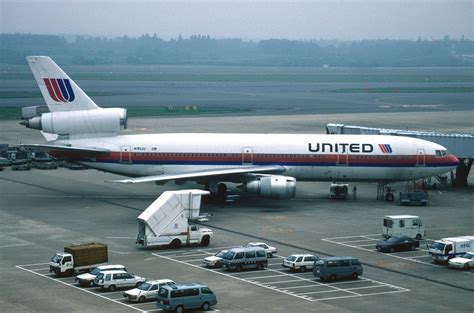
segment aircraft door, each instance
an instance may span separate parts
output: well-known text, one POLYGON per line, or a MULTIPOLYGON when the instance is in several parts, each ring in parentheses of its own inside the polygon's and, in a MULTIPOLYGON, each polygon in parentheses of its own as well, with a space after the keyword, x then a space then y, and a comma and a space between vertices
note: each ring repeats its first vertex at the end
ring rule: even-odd
POLYGON ((347 179, 348 175, 349 175, 351 170, 348 165, 348 151, 344 151, 343 153, 337 155, 336 167, 335 169, 336 173, 336 177, 339 179, 347 179))
POLYGON ((425 166, 425 150, 423 149, 417 149, 417 161, 416 166, 425 166))
POLYGON ((129 146, 121 146, 120 157, 120 163, 132 163, 131 158, 131 147, 129 146))
POLYGON ((252 148, 248 147, 244 147, 243 149, 242 147, 242 164, 244 165, 248 165, 253 164, 253 153, 252 148))
POLYGON ((338 154, 337 161, 337 166, 347 166, 348 164, 348 152, 346 151, 342 154, 338 154))

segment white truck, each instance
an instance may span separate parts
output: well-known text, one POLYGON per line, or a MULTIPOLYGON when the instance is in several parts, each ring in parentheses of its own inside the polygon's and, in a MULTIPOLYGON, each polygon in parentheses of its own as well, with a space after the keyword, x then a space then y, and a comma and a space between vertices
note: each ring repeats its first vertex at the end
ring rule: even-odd
POLYGON ((474 252, 474 236, 461 236, 459 237, 454 237, 444 238, 440 240, 434 241, 429 247, 429 253, 435 263, 445 263, 449 260, 456 257, 464 254, 468 252, 474 252))
POLYGON ((64 252, 57 252, 52 258, 49 264, 50 268, 50 272, 52 272, 59 276, 78 274, 84 272, 101 265, 105 265, 108 261, 108 256, 107 245, 99 243, 89 243, 85 244, 73 245, 64 247, 64 252))
POLYGON ((205 217, 199 215, 200 211, 201 196, 210 194, 208 191, 194 189, 192 190, 170 191, 165 192, 156 200, 141 214, 137 217, 139 229, 136 243, 148 247, 170 246, 174 248, 177 248, 183 245, 198 244, 202 246, 208 246, 213 236, 212 230, 205 228, 199 228, 195 225, 190 225, 189 220, 195 220, 205 217))
POLYGON ((426 236, 426 231, 419 216, 409 215, 386 215, 384 217, 382 229, 382 235, 387 238, 394 236, 405 236, 419 240, 426 236))

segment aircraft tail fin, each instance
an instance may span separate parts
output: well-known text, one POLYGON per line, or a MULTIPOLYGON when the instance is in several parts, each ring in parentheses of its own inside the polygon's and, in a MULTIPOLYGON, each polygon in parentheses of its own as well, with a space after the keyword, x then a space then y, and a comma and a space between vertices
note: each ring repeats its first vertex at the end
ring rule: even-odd
POLYGON ((65 111, 86 110, 97 109, 98 107, 87 95, 50 57, 44 56, 27 56, 27 60, 46 103, 51 112, 60 111, 65 111))

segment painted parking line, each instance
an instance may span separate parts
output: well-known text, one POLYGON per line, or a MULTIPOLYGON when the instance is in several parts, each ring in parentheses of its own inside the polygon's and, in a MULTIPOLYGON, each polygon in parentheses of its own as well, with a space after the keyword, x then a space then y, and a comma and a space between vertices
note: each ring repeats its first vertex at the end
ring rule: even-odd
MULTIPOLYGON (((380 234, 372 234, 368 235, 360 235, 340 237, 324 238, 321 240, 328 242, 345 246, 374 253, 381 253, 374 249, 365 248, 365 246, 346 243, 348 238, 358 238, 367 239, 369 238, 376 241, 383 239, 380 234), (375 236, 378 236, 378 238, 371 238, 375 236)), ((399 254, 404 252, 397 252, 395 253, 384 253, 382 254, 391 257, 406 260, 418 263, 436 267, 443 267, 443 266, 429 262, 423 261, 413 257, 406 257, 399 254)), ((421 249, 410 251, 406 252, 416 253, 422 251, 428 251, 421 249)), ((432 239, 425 238, 421 241, 426 241, 426 242, 433 241, 432 239)), ((420 247, 422 245, 420 240, 420 247)))
MULTIPOLYGON (((17 268, 24 271, 28 272, 32 274, 37 275, 56 282, 70 287, 81 291, 101 298, 112 302, 120 305, 125 306, 131 309, 142 312, 147 312, 128 304, 109 298, 104 295, 96 293, 87 289, 81 288, 71 283, 66 282, 55 277, 54 277, 36 272, 27 268, 28 266, 32 266, 27 264, 28 265, 20 265, 14 266, 17 268)), ((35 265, 37 264, 32 264, 35 265)))
MULTIPOLYGON (((383 293, 410 291, 408 289, 369 279, 363 278, 356 280, 331 283, 323 283, 315 279, 312 272, 300 273, 293 273, 281 268, 273 270, 273 266, 277 266, 281 267, 281 259, 286 257, 276 255, 269 260, 270 264, 266 269, 259 271, 228 272, 224 269, 215 269, 195 264, 195 260, 192 255, 177 252, 173 254, 152 253, 153 256, 186 265, 251 284, 257 286, 278 292, 307 301, 319 301, 366 296, 375 293, 380 294, 381 288, 384 288, 383 293), (332 294, 331 296, 315 297, 319 294, 332 294), (359 289, 364 290, 363 293, 356 291, 359 289), (371 292, 372 288, 375 292, 371 292)), ((196 254, 201 251, 195 251, 196 254)))
POLYGON ((48 271, 51 269, 48 267, 46 268, 33 268, 29 270, 36 271, 48 271))
MULTIPOLYGON (((360 237, 360 235, 358 236, 354 236, 354 235, 352 236, 339 237, 325 238, 328 240, 338 239, 342 239, 351 238, 360 237)), ((378 234, 373 234, 363 235, 361 236, 371 237, 376 236, 380 236, 380 233, 376 233, 378 234)))

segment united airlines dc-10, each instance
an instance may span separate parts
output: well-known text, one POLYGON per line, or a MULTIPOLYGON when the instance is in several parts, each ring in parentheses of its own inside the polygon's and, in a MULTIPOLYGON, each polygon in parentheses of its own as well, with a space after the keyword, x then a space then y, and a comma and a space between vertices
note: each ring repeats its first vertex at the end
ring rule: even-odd
POLYGON ((84 92, 51 58, 44 56, 29 56, 27 60, 50 112, 45 112, 32 108, 35 113, 25 117, 22 124, 30 128, 41 130, 48 143, 26 145, 32 147, 45 149, 54 157, 80 163, 89 167, 130 177, 113 182, 124 183, 154 182, 158 184, 174 181, 178 184, 193 181, 205 185, 207 189, 219 196, 225 195, 228 183, 238 183, 243 191, 274 199, 287 199, 295 197, 297 180, 303 181, 370 182, 386 183, 422 179, 447 172, 457 167, 459 160, 442 146, 428 141, 408 137, 373 135, 262 134, 190 133, 121 135, 120 131, 127 127, 127 110, 119 108, 99 108, 84 92))

